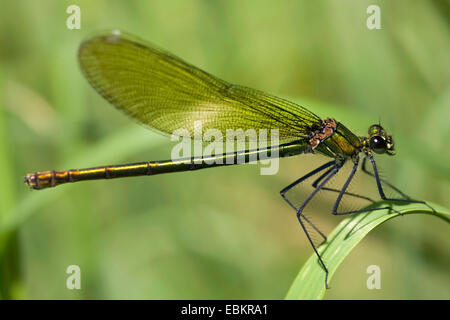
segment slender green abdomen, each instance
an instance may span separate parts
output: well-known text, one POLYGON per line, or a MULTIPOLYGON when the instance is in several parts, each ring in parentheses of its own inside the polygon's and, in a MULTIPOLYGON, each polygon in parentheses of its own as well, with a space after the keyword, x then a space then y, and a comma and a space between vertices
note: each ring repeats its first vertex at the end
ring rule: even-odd
POLYGON ((301 141, 288 145, 277 146, 270 149, 254 150, 249 150, 238 152, 200 158, 187 158, 178 160, 154 161, 129 164, 104 166, 82 169, 75 169, 58 171, 56 170, 32 173, 28 174, 25 178, 25 182, 34 189, 41 189, 53 187, 65 183, 89 180, 106 179, 157 174, 195 170, 227 165, 241 164, 268 158, 284 157, 291 156, 303 153, 311 152, 309 145, 304 141, 301 141), (272 153, 278 151, 278 155, 272 153))

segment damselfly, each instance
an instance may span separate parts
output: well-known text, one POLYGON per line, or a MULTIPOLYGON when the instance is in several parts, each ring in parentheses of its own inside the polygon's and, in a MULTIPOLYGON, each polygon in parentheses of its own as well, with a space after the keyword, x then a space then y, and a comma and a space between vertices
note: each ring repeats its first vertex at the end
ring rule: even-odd
POLYGON ((346 162, 351 162, 352 168, 342 188, 335 191, 337 195, 332 211, 335 216, 384 209, 380 208, 338 212, 339 205, 358 167, 362 155, 362 170, 374 177, 380 197, 385 200, 413 203, 426 203, 422 201, 413 200, 380 178, 373 154, 394 155, 394 140, 378 123, 370 126, 367 137, 361 137, 354 134, 341 123, 332 118, 321 118, 299 105, 254 89, 228 83, 199 69, 177 57, 130 35, 115 30, 91 38, 83 42, 79 49, 79 59, 81 70, 94 89, 114 106, 139 122, 162 133, 171 134, 182 127, 194 137, 195 121, 202 120, 202 133, 209 129, 216 129, 226 137, 226 129, 277 130, 279 139, 276 145, 268 143, 266 148, 236 150, 206 157, 190 157, 176 160, 154 161, 120 165, 111 165, 92 168, 58 171, 54 170, 27 174, 24 181, 33 189, 43 189, 70 182, 98 179, 106 179, 194 170, 224 165, 236 164, 239 156, 248 161, 267 153, 276 154, 280 157, 292 156, 304 153, 320 153, 332 159, 281 190, 281 196, 295 211, 299 222, 313 248, 325 272, 325 286, 327 282, 328 271, 306 227, 315 229, 326 240, 325 236, 304 214, 304 209, 315 195, 337 174, 346 162), (313 183, 313 190, 300 206, 295 206, 286 196, 287 191, 318 173, 322 173, 313 183), (381 184, 387 185, 398 191, 402 198, 387 198, 381 184), (366 169, 368 164, 372 166, 371 170, 366 169))

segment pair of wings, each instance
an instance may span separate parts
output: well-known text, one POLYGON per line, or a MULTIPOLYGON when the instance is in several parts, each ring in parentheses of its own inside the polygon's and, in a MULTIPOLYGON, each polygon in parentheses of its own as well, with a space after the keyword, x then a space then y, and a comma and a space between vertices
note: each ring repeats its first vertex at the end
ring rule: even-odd
POLYGON ((96 91, 117 108, 146 126, 169 135, 179 129, 187 130, 193 138, 197 121, 201 121, 202 137, 208 129, 218 130, 226 138, 226 129, 259 130, 264 129, 269 130, 278 129, 280 144, 296 141, 308 138, 313 124, 320 124, 320 118, 306 109, 296 104, 251 88, 230 84, 195 67, 175 56, 135 37, 118 31, 111 31, 93 37, 83 42, 79 49, 79 58, 80 66, 85 76, 96 91))

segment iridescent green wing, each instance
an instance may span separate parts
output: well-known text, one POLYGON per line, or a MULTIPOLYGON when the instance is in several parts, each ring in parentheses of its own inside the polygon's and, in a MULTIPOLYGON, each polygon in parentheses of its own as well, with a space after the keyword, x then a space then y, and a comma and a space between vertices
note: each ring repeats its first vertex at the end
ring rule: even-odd
POLYGON ((79 60, 82 71, 93 87, 107 100, 119 109, 144 124, 163 133, 172 134, 175 130, 185 128, 193 138, 194 132, 194 121, 201 120, 203 134, 209 129, 219 130, 225 138, 227 129, 257 130, 264 129, 278 129, 280 144, 308 138, 312 125, 321 123, 319 117, 294 103, 272 96, 257 90, 227 83, 187 63, 171 54, 132 36, 118 31, 113 31, 90 38, 81 44, 79 51, 79 60))

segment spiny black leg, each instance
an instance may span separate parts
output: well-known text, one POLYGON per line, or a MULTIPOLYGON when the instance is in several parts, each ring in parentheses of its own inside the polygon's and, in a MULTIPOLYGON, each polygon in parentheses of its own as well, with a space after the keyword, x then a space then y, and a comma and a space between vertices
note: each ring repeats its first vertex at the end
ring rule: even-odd
MULTIPOLYGON (((327 238, 326 235, 321 232, 307 217, 302 214, 302 218, 304 218, 307 223, 317 232, 318 232, 321 237, 323 238, 323 241, 326 241, 327 238)), ((286 198, 284 194, 281 195, 284 200, 297 212, 298 210, 292 203, 289 199, 286 198)))
POLYGON ((304 216, 300 213, 297 213, 298 221, 299 221, 302 228, 307 237, 308 241, 309 241, 319 261, 325 272, 325 285, 326 289, 329 289, 328 282, 327 284, 328 276, 328 270, 325 265, 312 240, 308 232, 301 219, 302 216, 304 216))
POLYGON ((342 164, 337 164, 336 164, 326 177, 325 177, 313 191, 306 199, 299 208, 297 212, 297 217, 309 241, 312 246, 314 251, 317 256, 319 261, 323 268, 325 272, 325 285, 327 289, 329 288, 327 283, 328 275, 328 270, 325 265, 312 240, 310 236, 301 219, 303 216, 302 212, 303 210, 309 202, 326 183, 337 173, 342 166, 342 164))
MULTIPOLYGON (((295 206, 290 200, 286 198, 285 194, 291 189, 308 178, 329 167, 335 164, 335 160, 328 162, 321 166, 317 168, 300 178, 295 181, 280 191, 280 194, 285 201, 297 212, 298 210, 295 206)), ((326 241, 326 237, 307 217, 302 214, 302 218, 315 230, 319 233, 322 238, 326 241)))
POLYGON ((312 187, 315 188, 316 188, 318 183, 323 180, 323 178, 327 176, 333 169, 333 168, 334 167, 330 168, 316 179, 312 184, 312 187))
POLYGON ((377 208, 369 209, 362 209, 350 211, 341 212, 337 212, 340 203, 344 194, 355 174, 357 170, 359 161, 359 157, 358 156, 355 160, 352 170, 349 175, 344 185, 340 191, 338 196, 333 207, 332 214, 337 215, 342 215, 358 213, 387 209, 393 210, 394 211, 400 214, 399 212, 395 210, 390 207, 377 208))
POLYGON ((317 168, 308 173, 295 181, 280 191, 280 194, 283 195, 292 188, 303 181, 321 171, 335 164, 335 160, 332 160, 317 168))
MULTIPOLYGON (((387 198, 385 194, 382 187, 381 182, 386 183, 386 182, 380 179, 375 161, 372 154, 369 154, 368 156, 373 168, 374 172, 374 176, 376 180, 378 191, 380 195, 381 198, 386 201, 394 201, 408 203, 420 203, 425 205, 430 208, 433 212, 436 212, 434 208, 433 208, 424 201, 418 200, 414 200, 405 195, 407 199, 395 198, 387 198)), ((399 191, 395 186, 393 190, 399 191)), ((391 187, 393 187, 392 185, 388 184, 391 187)), ((400 194, 404 195, 404 194, 400 192, 400 194)))
MULTIPOLYGON (((375 203, 376 202, 372 199, 368 197, 361 195, 345 191, 345 195, 351 196, 365 200, 375 203)), ((320 181, 334 168, 331 168, 328 170, 318 178, 312 183, 312 187, 315 188, 320 181)), ((339 193, 341 190, 336 189, 332 188, 324 187, 321 189, 324 191, 329 191, 339 193)))
MULTIPOLYGON (((412 199, 407 195, 403 193, 403 192, 387 181, 379 177, 379 180, 394 190, 406 199, 412 199)), ((363 158, 362 167, 362 171, 367 174, 375 178, 376 178, 375 175, 366 168, 367 161, 367 157, 365 157, 363 158)))
MULTIPOLYGON (((369 197, 354 193, 348 192, 347 191, 343 193, 346 195, 351 196, 352 196, 356 198, 361 198, 359 199, 365 200, 373 203, 377 202, 369 197)), ((338 193, 342 190, 336 189, 325 187, 323 187, 322 190, 325 191, 329 191, 333 192, 338 193)))
POLYGON ((339 193, 335 203, 333 207, 332 213, 335 214, 337 214, 337 209, 342 198, 344 193, 348 187, 356 172, 358 165, 359 161, 359 157, 356 157, 354 163, 352 170, 344 185, 339 193))

